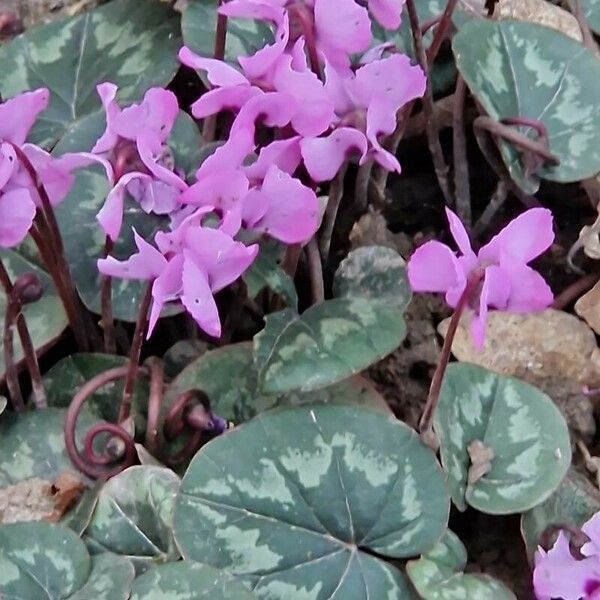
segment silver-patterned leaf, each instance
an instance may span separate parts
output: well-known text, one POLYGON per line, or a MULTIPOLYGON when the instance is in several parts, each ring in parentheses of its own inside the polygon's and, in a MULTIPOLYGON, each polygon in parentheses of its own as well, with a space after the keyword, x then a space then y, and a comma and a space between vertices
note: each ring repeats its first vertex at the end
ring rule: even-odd
POLYGON ((463 574, 467 561, 467 556, 465 548, 457 536, 448 529, 443 537, 432 550, 423 555, 419 560, 409 561, 407 565, 407 573, 413 585, 423 600, 516 600, 515 595, 502 583, 486 575, 480 574, 463 574))
POLYGON ((209 566, 189 561, 182 561, 175 563, 163 565, 149 570, 134 581, 131 600, 251 600, 256 598, 249 589, 226 573, 209 566))
MULTIPOLYGON (((47 273, 15 252, 8 250, 0 250, 0 258, 12 281, 22 274, 29 273, 35 274, 41 282, 43 287, 43 295, 38 301, 25 306, 23 310, 33 344, 38 352, 48 347, 59 338, 67 326, 67 320, 63 307, 52 282, 47 273)), ((23 354, 19 336, 15 327, 13 333, 15 360, 19 361, 23 358, 23 354)), ((5 293, 0 293, 0 326, 4 329, 4 318, 6 310, 6 297, 5 293)), ((5 363, 3 345, 3 341, 0 341, 0 378, 4 378, 5 363)))
POLYGON ((91 559, 84 544, 74 532, 61 525, 38 522, 6 525, 0 527, 0 598, 14 600, 125 600, 129 597, 134 576, 133 567, 128 560, 107 553, 91 559))
POLYGON ((255 364, 259 372, 259 383, 263 392, 271 394, 295 390, 308 391, 325 387, 359 372, 396 349, 406 335, 403 312, 410 299, 410 289, 407 282, 404 262, 400 255, 389 248, 375 246, 356 249, 341 263, 334 282, 337 298, 315 305, 300 315, 289 309, 267 315, 264 330, 254 337, 255 364))
MULTIPOLYGON (((63 430, 67 409, 50 408, 43 410, 36 410, 18 414, 14 413, 5 413, 0 420, 0 438, 1 442, 0 463, 0 486, 4 486, 35 477, 51 480, 65 470, 75 471, 66 451, 63 430)), ((81 447, 85 434, 92 425, 98 422, 98 418, 84 408, 80 414, 77 424, 77 440, 81 447)))
MULTIPOLYGON (((545 166, 535 175, 527 178, 519 154, 512 146, 502 142, 500 151, 513 179, 526 193, 536 193, 541 178, 561 182, 578 181, 592 176, 600 170, 600 87, 596 84, 600 77, 600 62, 594 54, 576 41, 553 29, 532 23, 510 20, 500 21, 477 19, 465 25, 454 38, 453 45, 457 65, 468 86, 489 115, 495 119, 518 117, 539 120, 547 127, 551 151, 561 160, 558 167, 545 166)), ((524 135, 535 136, 530 128, 521 128, 524 135)))
POLYGON ((583 15, 587 22, 590 27, 595 33, 600 34, 600 0, 579 0, 582 10, 583 15))
POLYGON ((434 418, 435 430, 440 439, 442 464, 448 475, 450 489, 454 503, 462 511, 469 505, 483 512, 494 514, 505 514, 525 511, 542 502, 558 487, 570 464, 571 450, 568 428, 561 413, 548 396, 536 388, 517 379, 506 377, 467 363, 456 363, 448 366, 434 418), (481 442, 484 453, 491 452, 490 465, 469 483, 471 466, 469 447, 474 442, 481 442))
POLYGON ((21 92, 41 87, 48 87, 51 93, 50 107, 40 117, 31 133, 31 141, 50 147, 60 138, 69 124, 99 109, 101 105, 95 88, 97 84, 108 81, 120 86, 120 99, 124 101, 136 101, 149 87, 165 85, 171 80, 178 68, 177 53, 180 44, 178 16, 163 3, 153 0, 116 0, 107 5, 73 18, 56 22, 31 30, 9 42, 0 49, 0 61, 3 67, 0 77, 0 85, 3 97, 9 98, 21 92))
POLYGON ((397 420, 375 411, 346 406, 323 405, 272 410, 205 445, 192 461, 182 481, 174 513, 174 533, 183 557, 224 569, 246 582, 261 597, 278 600, 293 598, 328 599, 334 597, 360 599, 374 598, 407 599, 411 596, 402 574, 391 565, 361 550, 366 548, 380 555, 399 558, 413 556, 432 547, 446 528, 449 504, 443 477, 435 458, 412 430, 397 420))
POLYGON ((248 296, 252 298, 256 297, 263 289, 268 288, 283 298, 288 308, 298 310, 298 297, 294 282, 290 276, 280 267, 272 254, 261 249, 260 253, 248 270, 244 273, 243 277, 248 289, 248 296))
POLYGON ((180 557, 174 543, 171 528, 171 523, 174 498, 181 480, 167 468, 146 465, 131 467, 108 481, 100 492, 94 512, 84 537, 93 553, 101 549, 120 555, 127 556, 133 563, 138 574, 153 565, 176 560, 180 557))
POLYGON ((540 536, 549 528, 554 527, 557 531, 560 527, 573 528, 579 528, 596 513, 600 510, 600 493, 597 488, 590 483, 586 477, 571 467, 558 488, 547 500, 523 514, 521 520, 521 530, 529 556, 532 557, 540 541, 540 536))

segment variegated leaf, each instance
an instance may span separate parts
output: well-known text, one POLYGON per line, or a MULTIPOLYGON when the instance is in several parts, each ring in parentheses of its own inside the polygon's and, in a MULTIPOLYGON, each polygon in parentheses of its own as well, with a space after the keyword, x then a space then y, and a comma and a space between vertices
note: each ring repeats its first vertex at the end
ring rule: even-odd
MULTIPOLYGON (((49 346, 58 339, 67 326, 67 320, 63 307, 52 282, 47 273, 15 252, 8 250, 0 250, 0 258, 12 281, 26 273, 33 273, 38 277, 43 286, 43 295, 38 301, 25 306, 23 310, 33 344, 37 351, 41 351, 49 346)), ((19 336, 15 327, 13 333, 15 360, 19 361, 23 358, 23 354, 19 336)), ((3 330, 7 301, 5 293, 0 293, 0 325, 3 330)), ((3 345, 3 341, 0 341, 0 366, 1 378, 4 378, 5 363, 3 345)))
POLYGON ((361 549, 368 549, 377 554, 399 558, 413 556, 434 546, 447 524, 449 503, 442 474, 434 457, 413 431, 400 422, 375 411, 346 406, 321 405, 283 409, 268 412, 205 445, 190 464, 177 497, 174 515, 174 530, 177 543, 185 558, 222 568, 241 578, 261 597, 277 600, 296 598, 322 600, 334 597, 361 599, 373 598, 408 599, 411 595, 401 573, 396 568, 361 549))
POLYGON ((6 525, 0 527, 0 597, 9 600, 124 600, 129 597, 134 576, 133 567, 127 559, 108 554, 104 554, 91 559, 83 542, 69 529, 60 525, 38 522, 6 525))
POLYGON ((3 68, 0 74, 0 87, 5 98, 39 87, 50 88, 51 100, 49 108, 38 120, 31 134, 31 141, 50 147, 57 141, 72 122, 99 109, 101 105, 95 89, 97 84, 108 81, 120 86, 120 99, 124 101, 136 101, 149 87, 165 85, 171 80, 178 68, 177 53, 180 43, 178 18, 174 12, 163 3, 152 0, 116 0, 107 5, 73 18, 52 23, 29 31, 2 47, 0 57, 3 68))
MULTIPOLYGON (((458 68, 469 87, 488 114, 495 119, 518 117, 539 120, 547 128, 551 150, 560 160, 559 167, 545 166, 534 176, 526 177, 520 155, 512 145, 501 143, 501 154, 513 180, 527 193, 536 193, 541 178, 561 182, 578 181, 592 176, 600 170, 600 87, 596 84, 600 77, 600 62, 594 54, 579 43, 555 30, 540 25, 511 20, 473 20, 462 28, 454 38, 453 47, 458 68)), ((535 133, 529 128, 520 128, 523 134, 534 137, 535 133)))
POLYGON ((393 249, 374 246, 360 248, 350 253, 341 264, 335 277, 334 288, 337 298, 316 305, 299 315, 289 309, 267 315, 265 329, 254 338, 255 365, 259 371, 259 382, 263 392, 271 394, 295 390, 308 391, 325 387, 359 372, 397 348, 405 337, 406 329, 402 314, 411 298, 403 259, 393 249))
POLYGON ((252 343, 244 342, 209 351, 187 366, 173 381, 165 397, 164 407, 170 406, 180 394, 188 390, 195 389, 204 391, 209 397, 212 411, 227 420, 239 424, 252 418, 263 411, 280 406, 320 403, 329 403, 352 404, 375 408, 385 412, 390 410, 381 396, 360 377, 350 378, 323 389, 310 392, 293 392, 276 395, 262 395, 257 384, 257 373, 253 364, 252 343))
MULTIPOLYGON (((213 57, 214 53, 217 18, 216 6, 212 0, 191 0, 182 16, 182 29, 184 44, 200 55, 213 57)), ((227 61, 237 64, 238 57, 252 54, 273 41, 273 35, 267 25, 263 21, 247 19, 229 19, 227 29, 225 56, 227 61)))
POLYGON ((581 4, 583 15, 587 22, 590 27, 595 33, 600 34, 600 0, 578 0, 581 4))
POLYGON ((179 478, 171 470, 161 467, 146 465, 131 467, 108 481, 100 492, 94 512, 84 537, 92 553, 107 551, 128 557, 133 562, 137 573, 141 573, 151 566, 179 559, 179 554, 174 543, 171 528, 173 502, 180 483, 179 478))
POLYGON ((561 413, 548 396, 536 388, 517 379, 506 377, 467 363, 456 363, 449 366, 443 384, 434 420, 435 430, 440 440, 442 464, 448 475, 450 489, 454 503, 462 511, 469 505, 483 512, 494 514, 505 514, 525 511, 542 502, 558 487, 570 464, 571 449, 567 425, 561 413), (490 465, 469 482, 471 462, 468 447, 480 441, 484 450, 491 453, 490 465))
MULTIPOLYGON (((0 486, 4 486, 35 477, 51 480, 65 470, 76 470, 69 459, 65 446, 63 429, 67 409, 49 408, 44 410, 21 413, 5 413, 0 420, 0 486)), ((85 408, 80 414, 77 424, 77 439, 81 448, 86 431, 99 420, 85 408)))
POLYGON ((418 560, 407 562, 407 573, 419 596, 425 600, 516 600, 515 595, 502 583, 488 576, 480 574, 463 574, 467 561, 467 556, 465 548, 457 536, 448 529, 443 537, 434 548, 425 554, 418 560))
POLYGON ((181 373, 183 369, 210 349, 212 345, 204 340, 196 339, 184 339, 177 342, 163 355, 163 359, 165 370, 165 374, 169 377, 174 378, 181 373))
MULTIPOLYGON (((65 200, 55 209, 65 244, 65 248, 73 276, 83 301, 89 309, 99 314, 101 309, 101 278, 97 268, 97 259, 104 256, 105 236, 95 217, 104 203, 109 190, 109 185, 103 170, 98 166, 78 171, 74 186, 65 200)), ((168 227, 169 218, 146 214, 137 203, 131 200, 126 200, 122 232, 111 255, 124 260, 136 251, 132 230, 132 226, 146 239, 151 241, 155 232, 168 227)), ((181 112, 168 142, 174 154, 177 166, 187 172, 192 171, 200 152, 200 137, 198 129, 191 117, 181 112)), ((53 151, 56 156, 69 152, 89 151, 105 127, 104 113, 97 112, 79 121, 68 129, 53 151)), ((145 282, 114 279, 112 283, 112 308, 115 319, 135 322, 145 282)), ((168 306, 164 314, 174 314, 178 310, 168 306)))
POLYGON ((267 288, 281 296, 289 308, 296 310, 298 309, 298 297, 294 282, 290 276, 279 266, 273 254, 261 249, 261 251, 256 259, 246 272, 243 277, 248 289, 248 296, 252 298, 256 297, 263 289, 267 288))
POLYGON ((572 466, 556 491, 544 502, 524 513, 521 518, 521 531, 530 557, 531 559, 540 541, 540 537, 548 527, 554 527, 558 530, 561 526, 568 527, 580 527, 596 513, 600 510, 600 493, 597 488, 590 483, 586 477, 578 472, 572 466))
POLYGON ((134 581, 131 600, 247 600, 256 598, 249 589, 224 572, 209 566, 188 561, 163 565, 149 570, 134 581))

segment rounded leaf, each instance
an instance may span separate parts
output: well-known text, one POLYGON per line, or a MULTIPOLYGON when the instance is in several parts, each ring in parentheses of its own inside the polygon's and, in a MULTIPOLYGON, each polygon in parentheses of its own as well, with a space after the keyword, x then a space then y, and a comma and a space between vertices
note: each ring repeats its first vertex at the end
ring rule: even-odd
POLYGON ((173 541, 171 525, 174 498, 180 483, 179 477, 167 468, 146 465, 131 467, 108 481, 100 491, 95 509, 84 537, 92 551, 109 551, 119 555, 128 556, 133 562, 137 572, 142 572, 154 564, 177 560, 179 555, 173 541))
POLYGON ((456 363, 449 366, 442 386, 438 406, 434 416, 434 428, 439 438, 442 464, 447 473, 453 501, 460 510, 465 510, 468 505, 489 514, 505 514, 525 511, 542 502, 557 488, 566 473, 571 461, 571 449, 567 425, 561 413, 548 396, 536 388, 519 380, 497 374, 480 367, 465 363, 456 363), (479 472, 472 482, 468 481, 471 468, 469 449, 473 443, 479 444, 483 459, 490 458, 488 467, 479 472))
POLYGON ((174 512, 174 530, 177 543, 185 558, 223 568, 244 580, 261 596, 282 600, 304 596, 318 600, 353 593, 355 598, 411 597, 401 575, 394 567, 362 551, 366 548, 378 554, 399 558, 412 556, 433 546, 446 526, 449 505, 443 477, 435 458, 408 426, 375 411, 351 407, 324 405, 270 411, 210 442, 196 455, 184 476, 174 512))
MULTIPOLYGON (((592 176, 600 170, 600 87, 596 84, 600 77, 600 63, 595 55, 576 41, 551 28, 523 21, 474 19, 462 27, 454 38, 453 47, 458 69, 471 90, 488 114, 495 119, 519 117, 541 121, 548 131, 550 149, 560 160, 559 167, 543 166, 536 175, 527 176, 517 148, 505 143, 501 143, 501 154, 513 180, 527 193, 536 193, 541 178, 561 182, 578 181, 592 176)), ((528 136, 536 136, 531 128, 521 127, 521 132, 528 136)))
POLYGON ((4 67, 0 75, 0 86, 4 98, 10 98, 24 91, 44 86, 51 92, 49 108, 39 118, 31 133, 31 141, 51 148, 71 123, 99 109, 101 104, 95 88, 97 84, 108 81, 120 86, 119 98, 123 101, 139 101, 141 95, 150 87, 165 85, 173 78, 179 66, 177 54, 180 45, 179 24, 176 13, 163 3, 157 1, 117 0, 107 5, 73 18, 62 20, 30 30, 0 48, 0 60, 4 67))
POLYGON ((579 0, 581 6, 582 14, 590 27, 595 33, 600 34, 600 0, 579 0))
POLYGON ((251 600, 256 597, 242 584, 234 579, 229 575, 212 567, 188 561, 163 565, 149 570, 134 581, 131 600, 163 600, 169 598, 180 600, 251 600))

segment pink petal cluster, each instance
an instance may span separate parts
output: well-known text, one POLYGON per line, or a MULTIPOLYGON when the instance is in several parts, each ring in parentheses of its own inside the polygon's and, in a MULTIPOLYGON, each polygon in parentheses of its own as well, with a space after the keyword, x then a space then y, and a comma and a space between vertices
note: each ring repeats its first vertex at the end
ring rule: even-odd
POLYGON ((537 600, 550 600, 554 599, 569 600, 600 600, 600 513, 597 513, 583 525, 582 532, 589 537, 589 541, 581 547, 582 558, 578 559, 572 555, 567 537, 561 530, 553 547, 548 552, 539 547, 535 555, 535 564, 533 582, 537 600))
POLYGON ((450 210, 446 210, 451 233, 459 249, 458 256, 450 247, 437 241, 427 242, 415 251, 408 264, 408 275, 412 289, 417 292, 439 292, 445 294, 446 301, 452 308, 456 307, 466 287, 468 279, 478 270, 484 271, 483 282, 472 304, 474 314, 471 324, 471 333, 476 346, 481 348, 484 342, 486 321, 489 308, 518 313, 524 313, 542 310, 550 306, 553 300, 552 292, 542 276, 527 264, 547 250, 554 240, 552 213, 544 208, 533 208, 518 216, 476 253, 473 250, 466 230, 456 215, 450 210))
POLYGON ((147 212, 169 216, 170 231, 156 234, 153 245, 136 235, 139 252, 124 262, 109 258, 98 261, 100 272, 113 277, 148 280, 153 286, 152 330, 165 302, 180 302, 208 335, 219 336, 220 324, 213 294, 242 275, 254 258, 259 247, 235 241, 243 230, 245 240, 258 240, 263 234, 286 244, 302 244, 314 237, 320 223, 320 208, 315 189, 318 183, 333 179, 345 161, 356 155, 360 164, 373 160, 390 170, 401 171, 397 159, 382 147, 382 138, 395 130, 397 113, 407 102, 424 95, 425 75, 404 56, 396 54, 381 58, 387 48, 370 49, 359 68, 351 67, 351 55, 369 50, 372 39, 370 14, 385 28, 398 28, 404 0, 369 0, 367 9, 355 0, 233 0, 221 4, 220 13, 231 18, 261 19, 274 27, 275 40, 251 56, 239 56, 237 67, 218 59, 200 57, 186 47, 179 52, 182 63, 204 73, 210 89, 192 105, 192 113, 198 120, 228 112, 234 116, 225 143, 201 164, 190 183, 178 172, 167 143, 178 112, 176 99, 168 90, 151 89, 140 104, 121 109, 116 101, 116 86, 106 83, 97 88, 105 108, 107 128, 92 151, 110 163, 114 173, 113 188, 97 218, 112 241, 119 237, 126 193, 147 212), (207 256, 201 245, 208 244, 215 253, 207 256))
MULTIPOLYGON (((65 154, 57 159, 34 144, 26 143, 27 136, 41 113, 47 108, 49 100, 49 91, 43 87, 34 91, 21 94, 0 104, 0 246, 6 248, 14 247, 23 241, 32 225, 41 201, 36 183, 36 178, 43 185, 53 206, 57 205, 66 197, 74 182, 73 170, 90 165, 99 159, 89 154, 65 154), (23 161, 28 161, 36 173, 31 173, 23 161)), ((106 171, 110 176, 110 166, 105 164, 106 171)))

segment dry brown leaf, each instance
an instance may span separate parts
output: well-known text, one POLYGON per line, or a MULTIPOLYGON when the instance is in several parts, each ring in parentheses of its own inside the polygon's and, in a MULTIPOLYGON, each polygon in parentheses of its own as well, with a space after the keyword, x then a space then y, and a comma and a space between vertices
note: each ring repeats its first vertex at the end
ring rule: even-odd
POLYGON ((388 228, 386 219, 381 212, 371 208, 368 212, 361 217, 354 225, 350 234, 351 249, 355 249, 359 247, 377 245, 391 248, 405 254, 402 250, 407 250, 403 234, 394 234, 388 228))
POLYGON ((576 312, 595 332, 600 334, 600 281, 594 287, 578 299, 574 307, 576 312))
MULTIPOLYGON (((452 351, 457 360, 473 363, 505 375, 518 377, 538 387, 550 395, 563 412, 571 428, 586 440, 595 434, 592 402, 584 392, 584 387, 595 388, 600 387, 600 351, 597 346, 594 332, 583 322, 573 315, 560 311, 550 309, 542 312, 525 315, 512 314, 493 311, 489 314, 484 348, 479 352, 473 346, 468 328, 468 317, 462 320, 454 340, 452 351)), ((447 331, 449 319, 445 319, 437 328, 443 337, 447 331)))
POLYGON ((487 446, 480 440, 476 439, 469 443, 467 450, 471 461, 471 465, 468 471, 468 483, 471 485, 477 482, 482 477, 490 471, 491 467, 491 461, 495 458, 495 453, 493 449, 487 446))
POLYGON ((55 509, 56 513, 61 517, 72 508, 86 487, 79 476, 69 471, 66 471, 58 475, 51 488, 54 497, 55 509))
POLYGON ((540 24, 555 29, 580 42, 582 41, 582 33, 576 18, 569 12, 545 0, 499 0, 495 8, 494 17, 500 19, 505 19, 510 18, 540 24))

